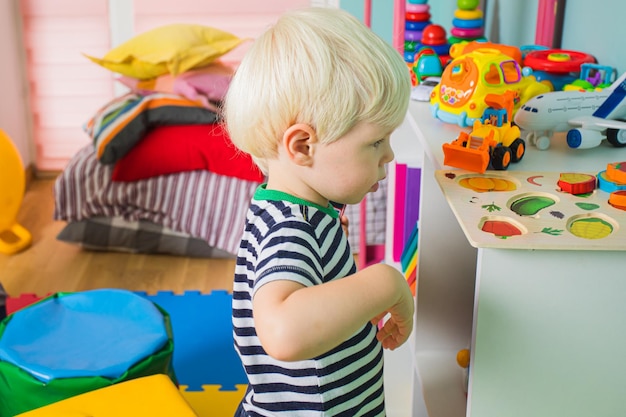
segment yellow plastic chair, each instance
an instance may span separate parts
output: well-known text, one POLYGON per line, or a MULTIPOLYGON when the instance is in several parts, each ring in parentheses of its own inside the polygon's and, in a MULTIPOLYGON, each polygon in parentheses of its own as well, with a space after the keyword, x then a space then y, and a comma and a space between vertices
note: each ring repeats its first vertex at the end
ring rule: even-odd
POLYGON ((25 177, 24 170, 21 158, 15 146, 5 132, 0 128, 0 253, 8 254, 10 255, 18 252, 29 246, 32 241, 32 237, 29 231, 17 223, 17 215, 19 211, 25 190, 25 177))

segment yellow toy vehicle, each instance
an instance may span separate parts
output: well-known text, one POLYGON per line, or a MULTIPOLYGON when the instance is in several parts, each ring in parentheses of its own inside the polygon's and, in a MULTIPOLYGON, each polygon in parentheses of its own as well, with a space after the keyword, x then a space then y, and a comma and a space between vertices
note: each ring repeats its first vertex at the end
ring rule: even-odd
POLYGON ((536 81, 534 76, 523 76, 520 66, 516 59, 494 48, 485 47, 460 55, 447 65, 442 74, 440 83, 431 94, 430 105, 433 116, 447 123, 457 124, 462 127, 471 126, 475 120, 480 119, 486 107, 485 96, 489 94, 502 94, 506 91, 513 91, 515 95, 511 117, 516 110, 531 97, 551 91, 550 85, 536 81))
POLYGON ((489 94, 485 97, 486 108, 481 119, 474 122, 473 129, 470 133, 461 132, 458 138, 450 143, 443 144, 444 164, 450 166, 480 173, 484 173, 489 165, 495 170, 506 170, 511 162, 519 162, 525 154, 525 142, 520 137, 520 128, 510 123, 515 93, 510 91, 501 95, 489 94))

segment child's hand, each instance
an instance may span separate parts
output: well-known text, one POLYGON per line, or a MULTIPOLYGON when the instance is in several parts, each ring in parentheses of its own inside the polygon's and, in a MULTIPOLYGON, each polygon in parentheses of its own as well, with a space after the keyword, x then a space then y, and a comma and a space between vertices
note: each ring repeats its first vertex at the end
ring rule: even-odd
POLYGON ((413 329, 414 304, 414 300, 408 284, 401 286, 401 296, 400 301, 386 312, 373 319, 372 323, 376 325, 389 313, 390 317, 378 331, 377 338, 381 343, 383 348, 393 350, 402 345, 409 337, 413 329))
POLYGON ((342 212, 342 213, 340 216, 340 223, 347 238, 349 234, 349 220, 347 216, 342 212))

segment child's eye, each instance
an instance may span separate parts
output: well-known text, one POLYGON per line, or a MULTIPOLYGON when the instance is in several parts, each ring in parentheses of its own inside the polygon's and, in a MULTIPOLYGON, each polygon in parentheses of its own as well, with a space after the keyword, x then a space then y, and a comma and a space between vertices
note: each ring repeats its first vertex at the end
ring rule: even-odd
POLYGON ((378 148, 383 143, 384 139, 381 139, 377 141, 373 144, 373 147, 378 148))

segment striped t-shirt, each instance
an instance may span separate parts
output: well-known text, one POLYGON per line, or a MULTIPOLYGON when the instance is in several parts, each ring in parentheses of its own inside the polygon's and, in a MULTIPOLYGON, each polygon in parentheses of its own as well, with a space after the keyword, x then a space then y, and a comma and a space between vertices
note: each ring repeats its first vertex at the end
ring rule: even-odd
POLYGON ((249 382, 248 390, 243 400, 243 406, 249 416, 347 416, 384 416, 383 361, 382 347, 375 337, 377 328, 368 322, 347 340, 323 355, 307 360, 291 362, 279 361, 266 354, 256 334, 252 311, 252 298, 256 290, 266 283, 276 280, 293 280, 307 287, 321 284, 356 273, 355 263, 336 211, 330 206, 322 207, 281 192, 267 190, 263 184, 256 191, 247 214, 246 224, 237 259, 233 292, 233 323, 235 346, 244 366, 249 382))

